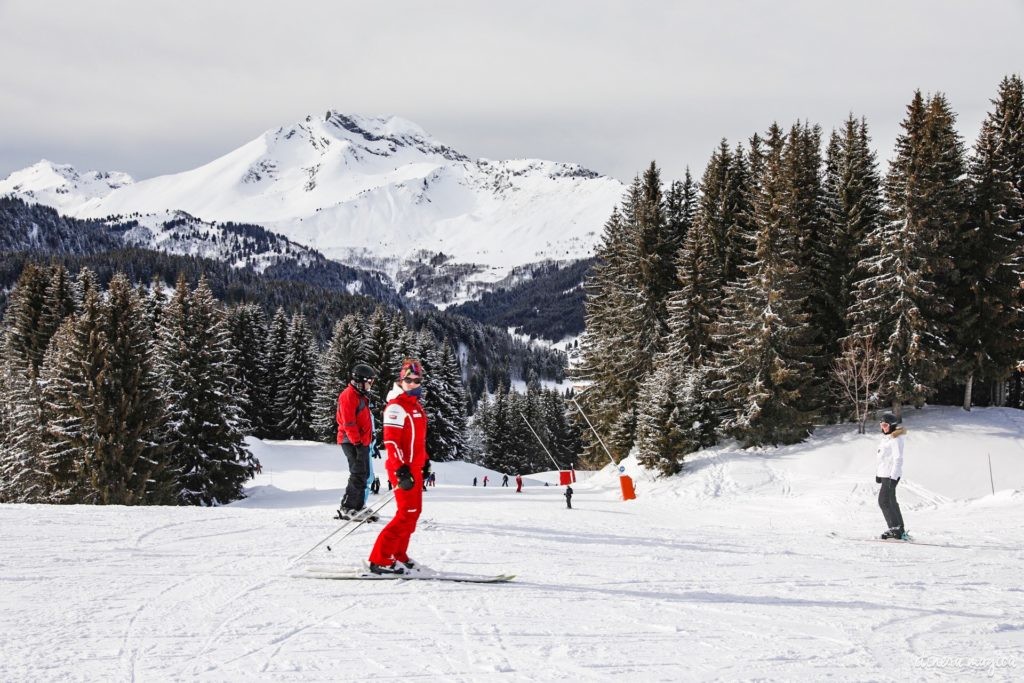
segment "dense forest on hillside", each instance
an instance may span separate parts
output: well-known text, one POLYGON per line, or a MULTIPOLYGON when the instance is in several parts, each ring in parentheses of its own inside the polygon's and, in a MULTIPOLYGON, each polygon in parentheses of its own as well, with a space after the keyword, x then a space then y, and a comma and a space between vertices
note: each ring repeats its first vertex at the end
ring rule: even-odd
MULTIPOLYGON (((827 135, 820 126, 803 120, 785 128, 776 123, 739 144, 721 140, 697 184, 689 177, 665 184, 655 162, 636 178, 622 204, 607 221, 587 291, 586 334, 576 378, 592 385, 581 397, 603 439, 619 458, 637 446, 641 461, 666 473, 679 472, 686 454, 728 436, 750 446, 793 443, 804 439, 815 426, 886 405, 899 416, 903 408, 945 398, 969 408, 978 402, 1024 407, 1019 371, 1024 353, 1024 86, 1018 75, 1002 80, 970 153, 956 129, 954 108, 943 94, 912 94, 888 170, 883 173, 873 151, 867 121, 852 115, 827 135), (859 381, 855 398, 842 390, 859 381)), ((603 455, 587 434, 590 460, 601 463, 603 455)))
POLYGON ((540 338, 555 342, 580 335, 584 329, 584 292, 582 283, 589 275, 596 260, 586 259, 568 264, 550 263, 535 264, 515 269, 510 277, 515 283, 483 294, 478 300, 467 302, 448 309, 479 322, 503 328, 515 328, 520 333, 533 338, 540 338))

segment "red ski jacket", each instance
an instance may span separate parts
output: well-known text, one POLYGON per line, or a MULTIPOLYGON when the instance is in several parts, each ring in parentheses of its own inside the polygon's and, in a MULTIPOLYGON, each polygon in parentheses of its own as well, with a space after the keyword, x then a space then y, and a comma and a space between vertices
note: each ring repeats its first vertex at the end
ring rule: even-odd
POLYGON ((369 399, 359 391, 350 383, 339 395, 336 417, 338 426, 337 439, 337 444, 348 443, 359 446, 369 446, 373 439, 371 416, 369 405, 369 399))
POLYGON ((418 398, 408 394, 399 388, 397 393, 393 390, 389 395, 390 399, 384 410, 383 421, 383 438, 388 454, 386 468, 391 476, 402 464, 408 464, 418 482, 421 476, 423 467, 429 459, 426 449, 427 416, 424 409, 418 398))

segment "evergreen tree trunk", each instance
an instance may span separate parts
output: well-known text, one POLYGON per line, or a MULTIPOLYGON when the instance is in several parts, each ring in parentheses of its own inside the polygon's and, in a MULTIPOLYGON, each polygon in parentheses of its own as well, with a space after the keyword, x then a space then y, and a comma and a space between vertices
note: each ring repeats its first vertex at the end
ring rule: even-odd
POLYGON ((963 405, 963 409, 968 412, 971 410, 972 402, 972 396, 974 375, 971 372, 966 379, 964 388, 963 405))

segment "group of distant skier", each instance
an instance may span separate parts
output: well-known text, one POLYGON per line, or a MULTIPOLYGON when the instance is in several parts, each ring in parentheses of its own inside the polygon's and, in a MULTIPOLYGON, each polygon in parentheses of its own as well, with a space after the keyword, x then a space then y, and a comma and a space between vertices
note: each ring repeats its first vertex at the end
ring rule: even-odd
MULTIPOLYGON (((383 417, 383 442, 387 452, 385 467, 390 489, 395 489, 396 515, 380 532, 369 556, 369 570, 376 574, 405 574, 421 571, 422 567, 408 555, 408 547, 422 509, 423 492, 427 484, 435 481, 426 447, 427 417, 422 401, 423 365, 416 359, 408 358, 403 361, 398 377, 389 391, 383 417)), ((353 367, 348 385, 339 395, 337 413, 338 434, 337 439, 348 462, 349 478, 338 513, 339 518, 358 522, 377 521, 377 516, 366 504, 369 494, 379 492, 380 480, 373 473, 373 459, 377 457, 371 403, 371 389, 378 373, 370 366, 360 363, 353 367)), ((880 423, 882 438, 877 450, 876 483, 881 485, 878 501, 888 528, 881 535, 881 539, 907 539, 907 534, 895 491, 902 474, 905 429, 899 425, 900 419, 892 413, 884 413, 880 423)), ((572 489, 568 486, 564 492, 567 508, 571 509, 572 489)), ((517 492, 521 492, 523 481, 521 475, 516 474, 517 492)), ((508 474, 502 479, 502 486, 508 486, 508 474)))

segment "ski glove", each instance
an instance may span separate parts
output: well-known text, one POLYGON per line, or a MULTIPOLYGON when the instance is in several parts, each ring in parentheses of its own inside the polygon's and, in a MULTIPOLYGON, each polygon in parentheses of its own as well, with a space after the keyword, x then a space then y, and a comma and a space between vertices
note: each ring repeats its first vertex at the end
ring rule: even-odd
POLYGON ((875 479, 876 484, 880 484, 882 483, 882 479, 880 476, 876 476, 875 479))
POLYGON ((414 486, 414 478, 408 465, 403 465, 395 472, 397 483, 399 488, 405 491, 411 490, 414 486))
POLYGON ((429 477, 431 470, 431 465, 429 460, 425 462, 422 470, 423 478, 425 479, 429 477))

